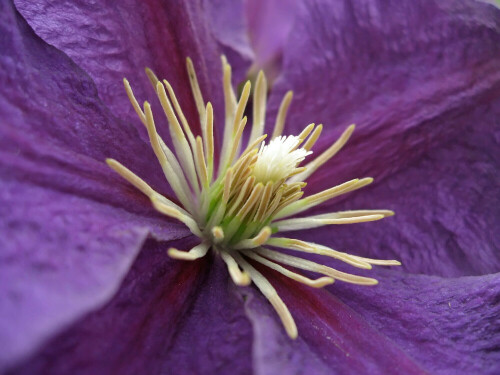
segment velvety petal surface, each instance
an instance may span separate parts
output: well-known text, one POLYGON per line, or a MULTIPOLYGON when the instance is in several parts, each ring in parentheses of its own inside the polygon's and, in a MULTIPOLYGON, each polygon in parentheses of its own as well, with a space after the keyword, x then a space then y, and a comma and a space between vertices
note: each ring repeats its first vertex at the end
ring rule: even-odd
POLYGON ((500 10, 489 4, 476 1, 413 1, 339 1, 316 0, 302 2, 283 52, 284 63, 282 77, 272 94, 270 107, 276 111, 286 90, 293 89, 294 97, 289 113, 286 133, 296 134, 311 122, 325 124, 324 134, 317 144, 316 154, 326 148, 351 122, 358 125, 350 143, 328 167, 312 176, 311 184, 317 190, 329 183, 366 175, 378 178, 390 175, 444 142, 466 133, 482 120, 482 115, 492 101, 500 98, 500 10))
POLYGON ((129 0, 117 2, 107 1, 96 3, 85 1, 21 1, 16 1, 16 6, 34 29, 43 39, 66 53, 91 76, 96 83, 100 97, 120 118, 132 120, 140 126, 135 114, 129 103, 122 84, 123 76, 128 78, 140 102, 144 100, 153 101, 154 108, 161 109, 149 82, 143 70, 147 65, 161 78, 167 78, 174 88, 190 124, 196 128, 198 124, 198 116, 191 93, 185 65, 185 57, 191 57, 197 70, 198 79, 205 98, 214 104, 217 118, 222 123, 223 110, 220 59, 221 45, 225 52, 231 52, 237 71, 242 75, 244 66, 249 65, 243 55, 248 53, 242 20, 242 10, 240 2, 172 1, 149 0, 145 1, 129 0))
POLYGON ((374 186, 346 197, 345 203, 338 205, 338 200, 321 206, 322 211, 372 208, 393 209, 397 216, 377 223, 358 224, 314 231, 303 236, 316 242, 327 243, 340 250, 384 258, 392 257, 402 260, 406 271, 447 276, 484 274, 500 270, 498 231, 498 197, 496 193, 499 145, 500 59, 500 14, 497 8, 481 2, 458 1, 338 2, 329 7, 324 1, 304 2, 284 53, 285 64, 281 83, 276 85, 274 100, 288 88, 294 88, 297 105, 290 108, 288 129, 297 129, 312 121, 325 122, 325 136, 314 150, 317 155, 336 138, 350 122, 359 124, 346 148, 310 177, 307 194, 353 178, 369 176, 376 177, 374 186))
POLYGON ((304 374, 426 374, 421 365, 385 336, 384 332, 378 331, 368 324, 364 318, 325 290, 314 290, 278 275, 271 271, 262 269, 288 306, 298 326, 299 336, 296 340, 289 340, 274 310, 251 288, 241 293, 248 295, 245 306, 247 314, 253 323, 254 335, 253 355, 255 373, 260 375, 281 373, 304 374))
POLYGON ((498 157, 500 150, 500 108, 497 104, 488 108, 482 115, 482 121, 472 125, 469 131, 435 149, 431 150, 403 170, 348 197, 338 204, 333 203, 321 209, 328 211, 356 209, 393 209, 397 215, 376 222, 339 226, 297 233, 301 238, 329 245, 333 248, 355 254, 384 259, 397 259, 402 261, 404 271, 415 273, 423 273, 442 276, 479 275, 500 272, 500 220, 500 198, 498 193, 500 161, 498 157))
POLYGON ((476 277, 466 277, 446 279, 422 275, 411 275, 387 270, 376 272, 380 284, 372 288, 357 287, 339 283, 328 289, 358 313, 373 327, 385 335, 416 360, 431 374, 497 374, 500 370, 500 322, 498 318, 500 311, 500 273, 476 277))
MULTIPOLYGON (((150 241, 144 248, 114 299, 100 311, 91 314, 73 326, 70 330, 51 341, 44 351, 10 374, 107 374, 111 373, 128 374, 252 374, 251 355, 252 334, 250 324, 245 316, 242 303, 233 291, 221 259, 204 259, 194 262, 175 261, 165 256, 164 245, 150 241)), ((182 241, 172 244, 180 248, 190 245, 192 241, 182 241)))
MULTIPOLYGON (((132 215, 122 210, 67 194, 24 184, 2 180, 0 218, 1 242, 0 261, 0 333, 0 371, 33 351, 46 340, 86 312, 99 307, 114 295, 141 247, 149 232, 148 227, 132 215)), ((185 230, 170 228, 170 238, 185 235, 185 230)))
POLYGON ((153 212, 148 201, 116 176, 104 163, 106 156, 114 157, 146 176, 155 187, 160 189, 165 186, 157 165, 136 156, 141 155, 153 160, 150 148, 141 142, 135 129, 116 120, 97 97, 97 92, 89 77, 64 55, 38 38, 8 2, 0 4, 0 31, 4 37, 0 39, 0 94, 0 177, 1 181, 0 194, 0 268, 0 371, 32 352, 47 339, 87 312, 99 307, 113 296, 148 235, 165 240, 187 236, 187 230, 178 224, 172 224, 153 212))

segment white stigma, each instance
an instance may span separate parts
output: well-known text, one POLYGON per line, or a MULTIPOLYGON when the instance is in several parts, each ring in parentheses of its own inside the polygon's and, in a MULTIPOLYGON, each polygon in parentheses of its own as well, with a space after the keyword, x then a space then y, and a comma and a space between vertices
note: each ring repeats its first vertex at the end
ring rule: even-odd
POLYGON ((258 158, 254 166, 253 173, 257 182, 267 183, 268 182, 276 182, 287 178, 294 173, 298 164, 304 160, 307 155, 312 154, 312 151, 308 151, 302 148, 297 148, 301 141, 299 137, 295 136, 279 136, 272 140, 266 145, 262 143, 258 153, 258 158))
POLYGON ((162 214, 180 221, 201 241, 191 249, 168 249, 167 254, 173 258, 186 261, 194 261, 204 256, 211 250, 225 262, 230 276, 236 285, 245 286, 252 282, 272 304, 290 338, 297 338, 297 329, 293 317, 273 286, 254 265, 258 263, 296 281, 315 288, 331 284, 336 280, 362 285, 375 285, 377 280, 340 271, 315 262, 283 253, 277 249, 286 249, 301 253, 309 253, 335 258, 360 269, 371 269, 373 265, 399 265, 399 261, 371 259, 349 254, 318 244, 281 236, 283 232, 303 230, 328 225, 350 224, 378 220, 395 214, 389 210, 357 210, 326 213, 311 216, 293 217, 326 201, 359 189, 371 183, 373 178, 355 179, 303 198, 307 178, 341 150, 353 132, 354 125, 349 126, 334 143, 313 160, 303 166, 299 166, 310 153, 323 129, 322 125, 309 124, 298 136, 282 136, 287 113, 292 97, 291 91, 285 95, 279 108, 269 144, 264 143, 267 82, 263 72, 258 73, 253 94, 253 111, 250 135, 245 145, 243 139, 247 118, 244 114, 251 92, 251 82, 245 83, 238 101, 231 83, 231 68, 224 56, 222 62, 226 116, 219 156, 219 168, 215 164, 214 132, 221 128, 214 126, 214 111, 210 102, 205 104, 192 61, 187 59, 188 75, 201 126, 201 135, 195 135, 183 112, 172 87, 168 81, 160 81, 150 69, 145 69, 168 121, 173 150, 168 145, 157 132, 151 106, 147 101, 142 108, 135 97, 128 81, 124 80, 126 92, 141 121, 146 128, 154 152, 173 193, 171 197, 161 195, 137 175, 116 160, 106 159, 110 167, 149 198, 154 208, 162 214), (308 278, 289 268, 314 272, 324 276, 316 279, 308 278))

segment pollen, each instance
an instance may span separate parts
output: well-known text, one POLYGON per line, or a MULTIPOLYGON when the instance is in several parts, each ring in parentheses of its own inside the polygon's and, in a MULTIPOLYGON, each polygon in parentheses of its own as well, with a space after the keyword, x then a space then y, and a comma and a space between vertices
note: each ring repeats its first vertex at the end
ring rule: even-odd
POLYGON ((315 289, 331 284, 336 280, 361 285, 376 285, 376 279, 343 272, 313 261, 283 253, 281 249, 330 257, 362 269, 371 269, 373 265, 389 266, 400 265, 399 261, 371 259, 336 250, 323 245, 281 236, 288 231, 297 231, 329 225, 351 224, 378 220, 395 214, 389 210, 358 210, 334 212, 308 216, 296 216, 329 200, 369 185, 374 180, 368 177, 349 181, 303 198, 307 178, 343 148, 353 132, 354 125, 349 126, 331 146, 310 161, 304 163, 313 153, 312 149, 321 134, 323 125, 310 124, 298 135, 282 135, 288 110, 292 99, 292 91, 283 97, 269 141, 264 133, 266 108, 267 82, 263 71, 258 74, 253 91, 253 111, 248 140, 244 143, 243 136, 248 121, 244 113, 251 94, 251 82, 246 82, 238 100, 231 84, 231 68, 226 59, 222 57, 225 120, 223 125, 214 128, 213 108, 210 102, 205 103, 192 61, 187 59, 187 72, 201 127, 201 135, 195 135, 184 114, 170 82, 159 80, 150 69, 145 69, 168 122, 171 141, 168 145, 158 134, 150 103, 146 102, 141 106, 135 97, 129 82, 124 78, 125 90, 141 122, 146 128, 153 151, 172 190, 173 196, 168 197, 157 192, 136 174, 114 159, 105 160, 110 167, 149 198, 153 207, 162 214, 181 221, 201 242, 190 250, 167 249, 168 256, 182 261, 193 261, 213 252, 225 262, 230 276, 236 285, 245 286, 253 283, 268 300, 278 314, 289 337, 296 338, 298 331, 291 313, 265 275, 254 266, 259 264, 315 289), (223 129, 223 140, 217 166, 215 163, 214 130, 223 129), (315 280, 301 275, 300 270, 313 272, 322 275, 315 280))

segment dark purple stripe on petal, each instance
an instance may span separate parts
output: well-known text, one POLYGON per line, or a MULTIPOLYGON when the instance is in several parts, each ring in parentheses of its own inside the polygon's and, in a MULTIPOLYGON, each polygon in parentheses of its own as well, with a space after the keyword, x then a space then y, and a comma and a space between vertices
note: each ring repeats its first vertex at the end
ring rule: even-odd
POLYGON ((380 284, 373 288, 359 288, 340 283, 328 288, 360 314, 374 327, 385 334, 425 367, 431 374, 441 374, 460 375, 477 374, 492 375, 500 373, 500 277, 500 273, 478 277, 468 277, 445 279, 420 275, 408 275, 388 270, 377 274, 380 284))
POLYGON ((64 1, 28 1, 18 0, 15 5, 42 39, 66 53, 91 76, 96 83, 100 96, 116 115, 141 127, 123 89, 122 78, 128 78, 140 103, 146 100, 153 102, 153 109, 161 115, 161 108, 143 69, 147 66, 154 70, 160 79, 166 78, 171 82, 190 124, 198 129, 198 114, 194 105, 185 66, 186 57, 192 57, 196 70, 205 101, 209 100, 214 104, 217 124, 223 124, 222 78, 219 43, 230 49, 235 58, 231 63, 240 64, 234 68, 241 75, 248 64, 239 52, 246 49, 242 22, 238 23, 243 17, 239 2, 234 2, 222 15, 220 9, 225 3, 206 4, 202 1, 167 1, 149 0, 145 1, 129 0, 116 2, 110 1, 91 3, 85 0, 68 2, 64 1), (234 19, 229 28, 226 19, 234 19))
POLYGON ((339 250, 368 257, 400 260, 407 272, 446 276, 479 275, 498 272, 500 268, 500 199, 499 189, 500 183, 500 108, 498 104, 478 113, 478 122, 472 123, 469 131, 459 134, 457 138, 431 150, 418 161, 390 177, 358 192, 338 204, 332 203, 319 208, 326 212, 342 210, 370 208, 374 209, 387 208, 395 211, 396 215, 378 222, 335 227, 328 230, 317 230, 300 233, 301 238, 328 245, 339 250))
MULTIPOLYGON (((247 313, 253 324, 255 337, 254 352, 254 365, 259 375, 269 375, 279 373, 292 373, 301 368, 305 373, 318 374, 358 374, 362 375, 389 374, 426 374, 419 364, 390 340, 383 331, 377 331, 372 327, 358 314, 331 294, 323 290, 312 289, 268 270, 263 271, 288 306, 298 326, 299 336, 296 341, 290 340, 285 334, 275 313, 266 302, 262 302, 261 296, 249 291, 250 296, 246 305, 247 313)), ((364 287, 368 290, 372 288, 364 287)))
POLYGON ((284 51, 283 77, 272 96, 270 107, 276 111, 282 96, 289 88, 295 92, 285 133, 295 133, 311 122, 325 124, 325 133, 314 150, 316 154, 330 145, 343 129, 353 122, 359 126, 345 150, 312 177, 311 181, 317 190, 333 180, 339 182, 361 175, 370 175, 376 178, 389 175, 415 160, 430 149, 467 131, 482 118, 476 110, 482 111, 500 95, 500 10, 492 5, 477 1, 400 1, 335 1, 317 0, 304 2, 284 51))
POLYGON ((230 290, 228 276, 220 259, 214 263, 206 258, 193 262, 176 261, 165 257, 165 246, 173 245, 180 248, 189 248, 194 242, 185 240, 170 244, 157 244, 149 242, 135 263, 118 294, 107 306, 83 319, 66 332, 52 341, 49 346, 29 362, 12 373, 17 375, 34 373, 42 375, 89 374, 131 374, 237 374, 248 375, 252 373, 250 358, 252 339, 250 326, 244 314, 241 302, 230 290))

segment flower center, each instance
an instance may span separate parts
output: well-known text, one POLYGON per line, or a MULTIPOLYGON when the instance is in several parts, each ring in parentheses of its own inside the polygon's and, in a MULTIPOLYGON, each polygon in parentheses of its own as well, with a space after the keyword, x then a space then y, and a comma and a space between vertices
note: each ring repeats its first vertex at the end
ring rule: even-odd
POLYGON ((302 199, 306 179, 339 151, 348 140, 354 129, 354 125, 349 126, 335 143, 305 166, 299 166, 312 152, 312 148, 322 132, 322 125, 309 124, 299 135, 281 136, 292 95, 289 91, 281 103, 270 141, 266 144, 264 130, 267 84, 263 71, 258 74, 253 94, 253 121, 248 141, 243 149, 242 135, 248 120, 243 115, 250 95, 251 83, 247 82, 238 101, 231 85, 231 67, 222 56, 223 80, 226 114, 223 139, 218 168, 214 164, 214 121, 212 104, 204 102, 192 61, 187 59, 188 76, 202 127, 202 134, 195 137, 185 117, 169 82, 159 80, 151 70, 145 69, 168 120, 173 151, 157 133, 150 104, 146 101, 141 109, 128 82, 124 79, 126 92, 141 121, 147 129, 151 145, 175 196, 175 201, 158 193, 139 177, 116 160, 106 159, 108 165, 148 197, 156 210, 185 224, 193 234, 200 238, 200 244, 187 251, 170 248, 167 252, 169 256, 182 260, 194 260, 205 256, 211 248, 226 262, 231 279, 238 285, 245 286, 253 282, 274 307, 290 337, 297 338, 297 327, 288 309, 264 275, 253 266, 259 263, 297 281, 313 287, 321 287, 333 283, 335 279, 361 285, 375 285, 377 280, 343 272, 302 258, 289 255, 276 250, 280 248, 332 257, 359 268, 371 269, 373 265, 400 265, 396 260, 375 260, 341 252, 322 245, 285 237, 277 237, 278 233, 338 224, 346 224, 378 220, 394 214, 388 210, 360 210, 336 212, 297 218, 291 217, 338 196, 356 190, 371 183, 371 178, 355 179, 302 199), (325 275, 317 279, 311 279, 291 270, 290 267, 325 275))

